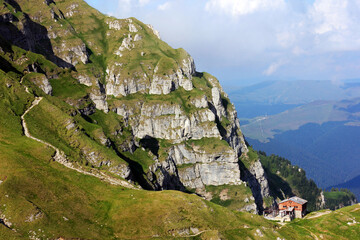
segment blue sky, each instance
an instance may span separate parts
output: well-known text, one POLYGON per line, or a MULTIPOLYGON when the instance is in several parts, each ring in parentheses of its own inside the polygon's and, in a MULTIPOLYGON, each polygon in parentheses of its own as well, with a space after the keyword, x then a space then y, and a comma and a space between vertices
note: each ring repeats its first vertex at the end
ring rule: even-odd
POLYGON ((246 85, 266 80, 285 80, 302 79, 331 80, 335 82, 339 82, 345 79, 360 78, 360 0, 86 0, 89 4, 102 12, 119 18, 134 17, 146 23, 150 23, 160 32, 162 39, 175 48, 181 47, 188 51, 194 58, 198 71, 205 71, 215 75, 226 86, 246 85))

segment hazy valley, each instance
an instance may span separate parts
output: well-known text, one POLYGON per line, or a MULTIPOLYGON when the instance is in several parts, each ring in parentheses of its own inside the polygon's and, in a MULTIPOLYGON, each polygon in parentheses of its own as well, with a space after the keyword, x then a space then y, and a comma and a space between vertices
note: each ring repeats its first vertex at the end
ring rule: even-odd
MULTIPOLYGON (((249 111, 239 112, 244 133, 248 142, 256 149, 265 151, 269 154, 273 153, 290 159, 292 163, 305 169, 309 177, 313 179, 320 187, 324 188, 340 184, 358 176, 360 172, 360 167, 358 159, 360 146, 357 140, 360 128, 359 121, 359 98, 360 94, 358 81, 354 80, 350 82, 346 82, 342 85, 335 85, 329 81, 307 81, 305 85, 303 81, 289 83, 281 81, 274 83, 266 83, 244 88, 241 92, 234 91, 229 95, 233 99, 237 99, 237 109, 240 110, 242 106, 246 105, 249 111), (252 100, 252 96, 258 94, 264 97, 252 100), (262 108, 256 107, 262 104, 262 108)), ((355 191, 359 187, 352 184, 351 189, 355 191)))

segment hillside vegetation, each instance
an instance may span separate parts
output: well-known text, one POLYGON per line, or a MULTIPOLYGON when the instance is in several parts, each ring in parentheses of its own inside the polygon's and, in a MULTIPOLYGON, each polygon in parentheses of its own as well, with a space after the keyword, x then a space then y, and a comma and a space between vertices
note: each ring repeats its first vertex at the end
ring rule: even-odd
POLYGON ((269 180, 270 188, 273 195, 280 200, 294 196, 298 196, 308 201, 307 207, 308 211, 313 211, 318 210, 324 207, 321 197, 321 189, 318 188, 313 180, 309 180, 307 179, 305 171, 297 166, 292 165, 290 161, 284 158, 274 155, 267 156, 264 152, 260 151, 259 152, 260 159, 263 165, 269 180))
POLYGON ((345 206, 353 205, 357 200, 354 194, 350 190, 346 189, 337 189, 333 188, 329 191, 325 191, 324 194, 326 201, 326 208, 333 210, 341 208, 345 206))
POLYGON ((334 187, 339 189, 344 188, 348 189, 356 195, 357 199, 360 199, 360 176, 358 176, 344 183, 336 185, 327 189, 329 190, 334 187))
MULTIPOLYGON (((288 238, 289 233, 303 239, 318 233, 302 231, 302 221, 283 227, 256 214, 272 203, 270 191, 278 195, 275 184, 269 188, 269 180, 256 152, 247 146, 241 131, 235 108, 215 77, 209 74, 196 72, 193 60, 184 49, 173 49, 161 40, 154 29, 134 18, 118 19, 103 15, 80 0, 0 0, 0 193, 0 239, 177 239, 182 238, 205 239, 237 239, 262 237, 266 239, 288 238)), ((301 175, 307 186, 303 188, 297 185, 295 173, 290 171, 288 179, 300 196, 316 196, 317 187, 301 175), (312 186, 315 194, 306 195, 312 186)), ((358 236, 359 211, 353 207, 349 214, 346 209, 338 211, 354 219, 348 230, 358 232, 353 236, 358 236)), ((341 219, 343 223, 332 227, 331 231, 342 231, 347 219, 341 219)), ((329 231, 325 226, 316 231, 329 231)))

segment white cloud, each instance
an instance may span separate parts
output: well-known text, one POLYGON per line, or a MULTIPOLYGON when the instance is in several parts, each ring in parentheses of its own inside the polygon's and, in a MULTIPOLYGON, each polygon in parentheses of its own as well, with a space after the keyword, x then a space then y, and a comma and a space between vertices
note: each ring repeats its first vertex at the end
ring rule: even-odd
POLYGON ((305 53, 316 54, 322 54, 332 52, 360 50, 360 21, 360 0, 316 0, 311 4, 309 4, 306 11, 295 14, 293 11, 288 12, 288 16, 282 17, 285 24, 272 23, 276 28, 276 40, 278 45, 286 55, 286 51, 296 57, 305 53))
POLYGON ((292 54, 295 54, 293 55, 298 56, 306 53, 306 51, 300 47, 299 46, 295 46, 292 50, 292 54))
POLYGON ((312 8, 309 13, 311 19, 315 25, 314 32, 317 34, 324 34, 328 32, 335 31, 342 31, 348 29, 351 23, 350 14, 349 4, 348 0, 316 0, 312 8))
POLYGON ((293 45, 296 40, 296 36, 293 32, 287 31, 286 32, 282 32, 277 34, 277 40, 280 45, 285 48, 287 48, 293 45))
POLYGON ((162 4, 161 3, 158 7, 158 10, 164 11, 168 9, 169 9, 170 5, 171 5, 170 2, 166 2, 162 4))
POLYGON ((278 9, 286 5, 285 4, 284 0, 209 0, 206 4, 205 9, 210 12, 214 12, 216 13, 221 12, 232 15, 234 17, 250 14, 262 10, 267 10, 278 9))
POLYGON ((119 10, 123 13, 124 13, 128 14, 131 10, 132 6, 132 4, 131 0, 118 0, 118 10, 119 10))
POLYGON ((285 64, 286 64, 286 61, 282 60, 280 60, 280 61, 272 63, 263 73, 264 75, 269 76, 276 72, 279 68, 285 64))
POLYGON ((118 12, 119 10, 122 14, 123 15, 130 15, 131 12, 135 10, 133 9, 140 8, 138 7, 142 8, 149 4, 150 0, 117 0, 118 4, 118 12))
POLYGON ((151 23, 162 32, 163 39, 175 48, 182 47, 188 51, 196 59, 199 70, 209 71, 222 77, 220 69, 231 66, 231 70, 224 70, 224 75, 233 77, 229 72, 242 70, 241 79, 259 79, 269 76, 279 79, 290 77, 308 79, 331 79, 331 75, 335 74, 339 79, 356 77, 360 76, 360 0, 308 0, 304 1, 292 0, 201 0, 108 0, 104 1, 92 0, 85 0, 96 2, 100 6, 108 6, 105 12, 112 13, 121 18, 133 16, 147 23, 151 23), (113 6, 119 2, 118 8, 113 6), (277 61, 282 59, 286 61, 277 61))
POLYGON ((141 7, 146 5, 151 1, 149 0, 139 0, 139 4, 141 7))

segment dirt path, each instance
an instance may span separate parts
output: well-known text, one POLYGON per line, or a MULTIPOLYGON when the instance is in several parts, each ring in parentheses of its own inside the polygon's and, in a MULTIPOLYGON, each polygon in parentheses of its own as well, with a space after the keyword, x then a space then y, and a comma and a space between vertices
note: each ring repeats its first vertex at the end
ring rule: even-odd
POLYGON ((330 211, 320 212, 319 212, 313 215, 306 218, 307 219, 311 219, 319 217, 325 215, 329 214, 333 211, 328 210, 330 211))
MULTIPOLYGON (((358 207, 354 209, 350 212, 354 212, 359 210, 360 208, 358 207)), ((360 203, 356 204, 359 206, 360 206, 360 203)))
MULTIPOLYGON (((93 169, 92 172, 87 171, 82 168, 83 167, 77 166, 75 167, 67 158, 64 152, 49 143, 35 137, 31 135, 27 126, 25 119, 26 114, 33 108, 39 104, 43 98, 41 97, 36 97, 32 104, 24 113, 21 117, 21 121, 23 128, 25 136, 29 138, 39 142, 55 150, 56 154, 53 158, 55 161, 65 166, 66 167, 76 171, 83 174, 92 176, 96 177, 113 185, 117 185, 122 186, 127 188, 136 189, 134 186, 127 182, 126 181, 111 177, 98 170, 93 169)), ((25 87, 25 88, 28 93, 28 90, 26 86, 25 87)))
POLYGON ((214 231, 212 230, 203 230, 195 234, 184 236, 179 236, 179 238, 189 238, 198 236, 205 232, 214 231))
POLYGON ((25 75, 21 78, 20 83, 21 84, 24 86, 26 92, 29 93, 30 93, 30 92, 27 86, 22 84, 24 83, 23 82, 24 78, 26 75, 25 75))

